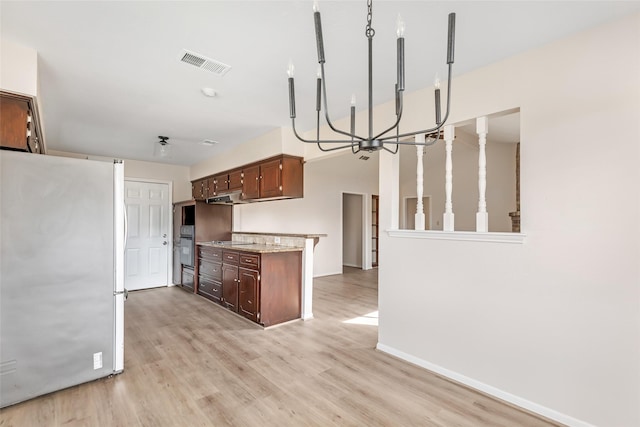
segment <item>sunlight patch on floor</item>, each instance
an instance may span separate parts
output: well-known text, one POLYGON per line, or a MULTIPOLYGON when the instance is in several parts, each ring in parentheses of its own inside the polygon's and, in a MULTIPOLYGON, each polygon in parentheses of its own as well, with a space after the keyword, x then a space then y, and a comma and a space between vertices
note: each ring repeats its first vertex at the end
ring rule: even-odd
POLYGON ((347 320, 343 321, 343 323, 350 324, 367 325, 378 326, 378 311, 373 311, 373 312, 366 314, 362 316, 347 320))

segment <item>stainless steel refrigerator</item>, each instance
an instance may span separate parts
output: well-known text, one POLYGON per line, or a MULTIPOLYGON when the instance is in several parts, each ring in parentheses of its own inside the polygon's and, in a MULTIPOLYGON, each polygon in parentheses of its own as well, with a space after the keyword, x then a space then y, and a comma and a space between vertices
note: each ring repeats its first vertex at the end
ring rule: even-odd
POLYGON ((124 366, 124 253, 125 240, 124 181, 123 164, 40 155, 0 150, 0 408, 47 393, 121 372, 124 366))

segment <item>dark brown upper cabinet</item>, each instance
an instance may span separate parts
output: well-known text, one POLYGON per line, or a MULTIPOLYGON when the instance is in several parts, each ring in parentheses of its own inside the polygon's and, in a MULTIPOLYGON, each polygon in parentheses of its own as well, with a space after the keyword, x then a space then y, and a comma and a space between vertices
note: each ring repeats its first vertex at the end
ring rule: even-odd
POLYGON ((5 149, 44 154, 44 147, 41 135, 42 133, 39 123, 35 99, 31 97, 2 91, 0 95, 0 148, 5 149))

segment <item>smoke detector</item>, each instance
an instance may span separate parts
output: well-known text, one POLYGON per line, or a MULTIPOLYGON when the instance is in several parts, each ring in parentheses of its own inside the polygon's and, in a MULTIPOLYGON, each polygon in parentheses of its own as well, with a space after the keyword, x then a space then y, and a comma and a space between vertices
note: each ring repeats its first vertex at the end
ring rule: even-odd
POLYGON ((204 96, 211 97, 215 97, 217 96, 217 92, 212 88, 208 87, 203 87, 201 90, 201 91, 204 96))

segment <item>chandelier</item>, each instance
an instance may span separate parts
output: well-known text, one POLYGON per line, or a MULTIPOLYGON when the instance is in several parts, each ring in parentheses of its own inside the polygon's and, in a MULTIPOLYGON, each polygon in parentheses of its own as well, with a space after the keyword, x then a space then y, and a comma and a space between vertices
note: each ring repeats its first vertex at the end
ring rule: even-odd
POLYGON ((302 138, 298 133, 295 127, 296 111, 295 107, 294 66, 290 61, 287 72, 288 78, 290 117, 292 121, 293 132, 298 139, 303 142, 316 144, 321 151, 331 151, 348 148, 354 153, 364 150, 371 152, 383 149, 394 154, 397 153, 399 145, 409 145, 426 146, 434 144, 439 138, 441 129, 448 118, 450 109, 451 79, 452 64, 454 63, 455 23, 455 13, 450 13, 448 17, 447 60, 448 69, 447 86, 447 99, 444 118, 441 117, 441 107, 439 81, 436 77, 434 97, 435 101, 435 127, 412 132, 401 133, 399 128, 403 111, 403 93, 405 89, 404 36, 404 23, 398 15, 397 28, 397 80, 395 86, 395 120, 392 126, 376 135, 373 130, 373 111, 372 78, 373 71, 372 56, 373 38, 376 32, 371 25, 372 17, 372 0, 367 0, 367 21, 365 34, 368 40, 368 136, 357 135, 355 131, 355 96, 351 99, 350 116, 350 131, 345 131, 337 128, 332 122, 328 113, 325 77, 325 59, 320 12, 316 0, 313 5, 317 49, 319 68, 317 78, 316 107, 317 123, 315 140, 302 138), (322 108, 327 123, 331 130, 346 137, 346 139, 320 139, 320 116, 322 108), (419 137, 414 141, 401 141, 404 137, 425 135, 425 140, 419 137), (394 150, 385 147, 385 143, 396 145, 394 150), (330 148, 323 147, 322 144, 339 144, 330 148), (395 134, 389 134, 395 130, 395 134))

